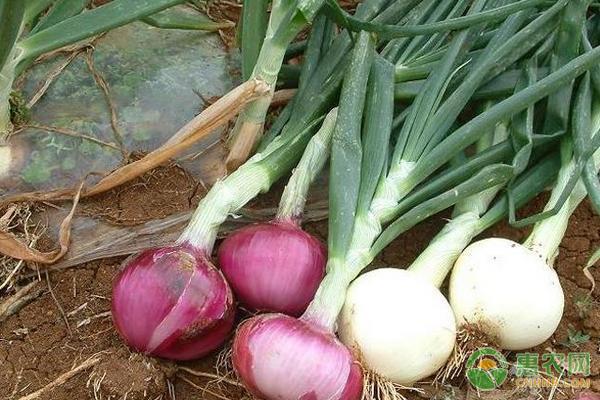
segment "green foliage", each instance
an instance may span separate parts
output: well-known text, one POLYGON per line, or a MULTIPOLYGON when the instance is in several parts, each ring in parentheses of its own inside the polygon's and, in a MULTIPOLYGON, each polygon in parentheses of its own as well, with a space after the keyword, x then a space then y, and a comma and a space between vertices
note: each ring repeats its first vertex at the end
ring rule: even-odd
POLYGON ((580 330, 576 330, 573 326, 569 326, 568 331, 568 336, 567 340, 561 343, 563 345, 571 349, 578 349, 582 344, 586 343, 590 340, 591 336, 587 334, 580 330))
POLYGON ((23 95, 20 91, 12 91, 9 98, 10 112, 10 117, 11 121, 15 126, 19 126, 28 123, 31 119, 31 113, 30 109, 26 106, 26 101, 23 95))
POLYGON ((79 14, 66 19, 40 32, 34 34, 21 41, 19 45, 23 50, 22 59, 34 58, 42 54, 76 42, 158 12, 179 3, 184 0, 114 0, 107 4, 84 13, 79 14))
POLYGON ((34 185, 44 183, 50 180, 53 171, 59 167, 52 165, 53 159, 50 158, 48 153, 33 152, 28 163, 23 169, 21 173, 21 178, 27 183, 34 185))
POLYGON ((24 0, 0 0, 0 70, 2 70, 4 65, 11 55, 13 47, 18 37, 22 23, 24 11, 24 0))

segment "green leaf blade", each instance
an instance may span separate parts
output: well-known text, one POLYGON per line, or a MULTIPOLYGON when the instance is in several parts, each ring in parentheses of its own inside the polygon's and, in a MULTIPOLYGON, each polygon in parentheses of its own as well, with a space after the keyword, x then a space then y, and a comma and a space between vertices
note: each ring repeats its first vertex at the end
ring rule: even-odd
POLYGON ((329 192, 329 251, 330 257, 343 257, 349 247, 353 229, 359 191, 362 153, 361 144, 361 125, 369 72, 375 49, 374 41, 370 34, 362 32, 358 36, 352 56, 352 60, 344 78, 338 116, 333 136, 332 145, 329 192))
POLYGON ((116 0, 92 10, 69 18, 45 30, 28 37, 18 44, 23 49, 22 59, 34 58, 42 54, 79 41, 150 15, 182 2, 184 0, 116 0))
POLYGON ((24 11, 25 9, 23 0, 0 0, 0 71, 10 56, 15 43, 18 37, 24 16, 24 11))

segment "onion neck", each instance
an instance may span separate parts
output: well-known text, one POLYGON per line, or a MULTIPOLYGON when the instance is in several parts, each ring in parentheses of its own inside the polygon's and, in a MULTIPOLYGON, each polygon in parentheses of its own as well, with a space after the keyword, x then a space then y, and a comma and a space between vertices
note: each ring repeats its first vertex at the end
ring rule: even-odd
POLYGON ((328 273, 322 281, 312 301, 305 312, 300 318, 305 321, 318 326, 332 333, 335 331, 335 324, 338 316, 344 304, 348 286, 353 278, 347 272, 343 261, 335 258, 329 258, 327 266, 328 273))
POLYGON ((219 227, 231 213, 235 213, 258 194, 268 190, 272 182, 270 175, 265 167, 249 162, 241 167, 224 180, 217 181, 199 204, 190 222, 178 240, 178 244, 187 243, 207 255, 211 254, 215 242, 219 227))
MULTIPOLYGON (((188 243, 209 256, 214 246, 219 227, 229 215, 236 212, 260 193, 268 191, 273 182, 290 169, 300 155, 305 142, 292 140, 286 141, 279 137, 268 145, 264 151, 258 153, 223 180, 217 181, 199 204, 188 226, 179 238, 178 243, 188 243)), ((329 135, 335 125, 335 110, 332 110, 326 117, 318 131, 313 136, 307 145, 316 142, 329 135)), ((282 215, 277 220, 294 222, 294 218, 282 215)), ((294 192, 288 195, 293 196, 294 192)))
POLYGON ((344 303, 347 289, 350 283, 375 258, 370 248, 382 230, 382 221, 386 221, 392 214, 399 200, 410 191, 411 182, 408 178, 415 164, 411 162, 401 162, 379 186, 376 192, 370 209, 363 215, 356 215, 352 238, 348 253, 343 257, 330 257, 327 266, 327 274, 323 280, 313 300, 302 318, 333 332, 335 328, 335 323, 344 303))
POLYGON ((478 214, 473 212, 466 212, 457 216, 447 223, 427 247, 417 258, 408 269, 424 278, 439 289, 452 268, 455 262, 464 249, 469 245, 478 232, 480 224, 480 219, 478 214))
MULTIPOLYGON (((569 219, 577 207, 587 197, 587 192, 584 184, 580 178, 567 199, 555 215, 537 222, 528 238, 524 241, 524 246, 537 253, 545 259, 548 265, 552 267, 555 259, 558 254, 560 244, 567 230, 569 219)), ((575 159, 571 159, 567 162, 564 162, 559 172, 556 184, 552 190, 551 197, 543 210, 546 211, 553 209, 572 175, 577 167, 575 159)), ((593 161, 596 167, 596 171, 600 170, 600 149, 593 154, 593 161)), ((563 152, 570 152, 570 143, 563 143, 563 152)))
MULTIPOLYGON (((540 221, 535 224, 531 233, 523 244, 531 250, 542 256, 548 265, 552 267, 555 259, 558 254, 558 249, 567 229, 570 217, 577 207, 587 196, 587 192, 581 179, 575 187, 565 202, 555 215, 540 221)), ((543 211, 548 211, 554 207, 565 185, 569 175, 575 167, 574 163, 570 163, 560 169, 557 184, 553 189, 550 200, 543 211)))
POLYGON ((267 83, 271 89, 268 95, 259 98, 248 103, 240 113, 231 134, 233 141, 227 163, 233 169, 247 158, 263 130, 266 115, 272 99, 280 69, 283 63, 286 51, 290 43, 302 29, 305 24, 303 20, 295 18, 287 18, 294 4, 284 0, 274 0, 266 34, 253 70, 250 79, 258 79, 267 83))
MULTIPOLYGON (((422 276, 439 289, 460 255, 484 226, 481 217, 486 211, 491 203, 503 186, 498 185, 463 199, 456 204, 453 211, 453 217, 435 237, 423 252, 417 258, 408 269, 422 276)), ((477 152, 479 153, 507 138, 508 134, 505 123, 500 123, 492 135, 484 135, 477 143, 477 152)))
POLYGON ((381 181, 376 190, 370 209, 370 213, 379 220, 380 225, 391 220, 398 202, 411 192, 416 185, 411 179, 412 173, 414 171, 416 162, 400 160, 399 162, 395 163, 386 177, 381 181))
POLYGON ((329 155, 331 144, 331 139, 337 116, 337 108, 334 108, 326 117, 320 130, 311 139, 306 148, 300 160, 283 192, 276 217, 277 220, 290 220, 295 221, 299 225, 303 213, 310 184, 311 184, 322 169, 329 155))

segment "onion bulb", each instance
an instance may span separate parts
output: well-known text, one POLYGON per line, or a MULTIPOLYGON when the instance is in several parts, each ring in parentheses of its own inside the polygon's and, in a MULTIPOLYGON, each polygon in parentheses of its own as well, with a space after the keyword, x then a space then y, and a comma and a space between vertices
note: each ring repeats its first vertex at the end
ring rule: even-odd
POLYGON ((203 356, 223 343, 228 336, 233 326, 234 310, 232 293, 227 283, 219 271, 200 253, 184 245, 147 250, 125 261, 123 268, 113 282, 112 314, 115 325, 122 338, 133 348, 146 354, 177 360, 188 360, 203 356))
POLYGON ((240 302, 252 310, 278 312, 298 316, 304 311, 312 299, 324 274, 327 256, 325 247, 319 240, 304 231, 294 222, 277 220, 272 222, 251 225, 238 230, 226 238, 221 245, 218 252, 218 263, 240 302))
POLYGON ((362 391, 362 371, 350 352, 330 331, 304 319, 297 319, 281 314, 264 314, 245 321, 237 331, 233 345, 233 366, 248 390, 256 397, 265 399, 292 400, 302 399, 319 400, 351 400, 360 398, 362 391))
POLYGON ((415 272, 392 268, 384 268, 371 271, 358 277, 349 287, 339 321, 339 334, 342 341, 359 355, 373 371, 398 384, 409 385, 436 372, 446 361, 453 350, 456 337, 456 327, 454 315, 447 301, 435 285, 415 272))
POLYGON ((450 301, 459 324, 470 324, 481 325, 491 337, 497 340, 500 347, 507 350, 523 350, 539 345, 548 339, 555 331, 561 319, 564 306, 564 295, 557 275, 541 254, 510 240, 499 238, 489 238, 474 243, 467 247, 456 262, 451 276, 449 292, 450 301))
POLYGON ((333 108, 327 115, 320 130, 311 138, 298 164, 284 189, 275 219, 268 223, 256 224, 239 229, 227 237, 220 246, 218 254, 219 265, 242 304, 255 311, 266 311, 298 316, 305 310, 314 296, 324 275, 327 256, 326 247, 316 238, 301 229, 300 224, 309 188, 328 158, 331 139, 337 115, 337 109, 333 108))
POLYGON ((8 174, 10 172, 12 160, 12 151, 10 146, 6 145, 2 145, 0 148, 0 178, 5 178, 8 174))

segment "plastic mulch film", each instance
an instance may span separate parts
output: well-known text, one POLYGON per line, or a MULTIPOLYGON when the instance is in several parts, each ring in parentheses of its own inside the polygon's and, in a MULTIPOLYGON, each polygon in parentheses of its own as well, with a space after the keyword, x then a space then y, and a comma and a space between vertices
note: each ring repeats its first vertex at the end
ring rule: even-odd
MULTIPOLYGON (((19 84, 25 102, 31 105, 30 120, 10 138, 10 145, 12 154, 10 166, 0 172, 0 195, 37 190, 47 190, 76 186, 81 179, 93 172, 106 173, 125 163, 127 154, 151 151, 163 143, 183 125, 201 111, 214 97, 224 94, 236 83, 236 53, 226 50, 218 35, 195 31, 157 29, 139 22, 112 31, 75 51, 59 55, 32 67, 19 84)), ((224 172, 214 163, 222 157, 222 147, 219 142, 221 132, 215 132, 195 146, 180 160, 182 165, 200 179, 210 183, 224 172), (192 156, 201 152, 203 157, 192 156)))

